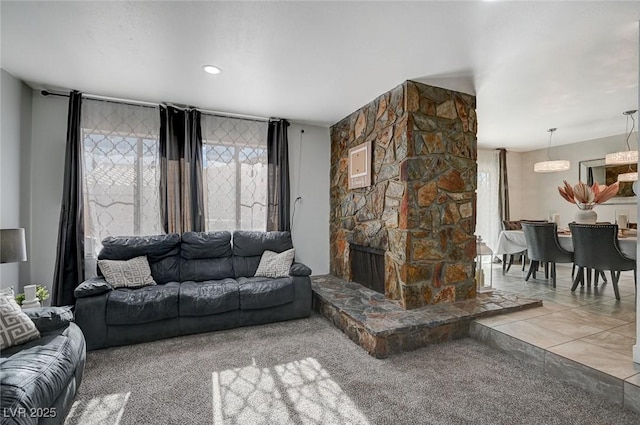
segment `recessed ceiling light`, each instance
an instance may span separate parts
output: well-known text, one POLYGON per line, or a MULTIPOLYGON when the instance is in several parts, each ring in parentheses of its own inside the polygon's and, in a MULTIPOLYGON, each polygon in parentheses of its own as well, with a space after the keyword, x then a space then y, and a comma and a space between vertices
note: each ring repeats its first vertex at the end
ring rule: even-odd
POLYGON ((223 71, 218 67, 213 65, 206 65, 202 67, 204 71, 210 74, 219 74, 223 71))

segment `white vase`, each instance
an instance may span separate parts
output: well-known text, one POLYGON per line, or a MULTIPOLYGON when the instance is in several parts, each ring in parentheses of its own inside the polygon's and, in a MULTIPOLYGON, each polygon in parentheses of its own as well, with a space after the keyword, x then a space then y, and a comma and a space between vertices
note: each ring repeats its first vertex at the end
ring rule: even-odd
POLYGON ((37 301, 36 300, 36 285, 28 285, 24 287, 25 299, 24 301, 29 302, 37 301))
POLYGON ((586 209, 578 209, 575 215, 574 219, 577 224, 596 224, 597 220, 597 213, 591 208, 586 209))

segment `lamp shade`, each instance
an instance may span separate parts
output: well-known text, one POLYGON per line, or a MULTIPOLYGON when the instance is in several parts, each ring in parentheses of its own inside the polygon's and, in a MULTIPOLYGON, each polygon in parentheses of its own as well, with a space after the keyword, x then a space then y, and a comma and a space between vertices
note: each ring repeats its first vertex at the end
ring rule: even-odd
POLYGON ((612 165, 633 164, 638 162, 638 150, 628 150, 630 151, 625 151, 610 153, 605 156, 605 165, 612 165))
POLYGON ((637 181, 638 179, 638 173, 636 172, 627 172, 629 173, 618 174, 617 180, 620 182, 630 182, 637 181))
POLYGON ((538 162, 534 164, 534 172, 541 173, 546 173, 566 171, 570 169, 570 162, 566 160, 556 160, 554 161, 546 161, 538 162))
POLYGON ((0 263, 22 262, 27 260, 25 234, 25 229, 21 228, 16 229, 0 229, 0 263))

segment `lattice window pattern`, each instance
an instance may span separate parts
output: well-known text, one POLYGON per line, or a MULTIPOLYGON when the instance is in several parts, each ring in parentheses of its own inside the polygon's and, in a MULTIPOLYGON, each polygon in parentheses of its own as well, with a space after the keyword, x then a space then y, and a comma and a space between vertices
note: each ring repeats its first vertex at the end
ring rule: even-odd
POLYGON ((267 123, 265 122, 225 117, 203 114, 201 120, 203 139, 203 173, 205 201, 207 211, 206 230, 266 230, 267 174, 267 123))
POLYGON ((81 124, 84 161, 84 214, 86 239, 85 244, 85 256, 96 257, 101 247, 101 241, 108 236, 162 234, 159 201, 159 157, 158 153, 160 124, 158 108, 89 99, 83 101, 81 124))
POLYGON ((490 184, 490 173, 481 171, 478 171, 477 178, 477 183, 478 187, 483 187, 488 188, 490 184))

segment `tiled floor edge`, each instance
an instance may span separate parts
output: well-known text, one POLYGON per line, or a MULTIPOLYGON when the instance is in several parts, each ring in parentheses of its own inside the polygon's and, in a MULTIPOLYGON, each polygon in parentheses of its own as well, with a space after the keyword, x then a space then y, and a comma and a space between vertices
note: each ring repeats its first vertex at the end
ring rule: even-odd
POLYGON ((547 373, 586 391, 620 405, 624 405, 624 380, 605 373, 555 353, 545 350, 544 363, 545 363, 544 370, 547 373))
POLYGON ((509 354, 543 372, 556 377, 577 387, 634 411, 640 414, 640 387, 630 379, 623 380, 579 363, 575 361, 533 345, 475 321, 470 326, 469 336, 484 344, 509 354))
POLYGON ((624 407, 634 411, 640 414, 640 374, 628 378, 625 380, 623 385, 624 399, 624 407))
POLYGON ((469 336, 486 345, 511 355, 529 366, 534 367, 543 373, 544 369, 544 350, 521 340, 493 329, 474 320, 470 325, 469 336))

